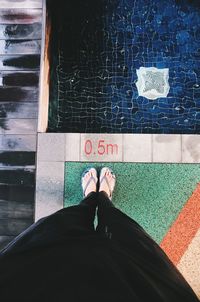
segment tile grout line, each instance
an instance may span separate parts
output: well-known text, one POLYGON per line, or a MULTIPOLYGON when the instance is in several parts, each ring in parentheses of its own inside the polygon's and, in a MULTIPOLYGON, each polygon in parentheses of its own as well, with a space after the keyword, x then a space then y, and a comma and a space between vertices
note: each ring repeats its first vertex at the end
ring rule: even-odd
POLYGON ((63 170, 63 199, 62 204, 64 209, 65 194, 65 162, 63 162, 63 167, 64 165, 63 170))
MULTIPOLYGON (((65 164, 66 158, 67 138, 67 133, 65 133, 63 142, 65 146, 64 151, 65 152, 64 156, 64 160, 59 161, 62 163, 63 170, 62 171, 63 174, 61 178, 61 181, 63 181, 63 208, 64 206, 64 202, 65 182, 65 164)), ((122 142, 122 162, 126 162, 125 159, 125 148, 128 146, 129 142, 129 140, 125 145, 125 134, 122 134, 121 138, 122 142)), ((155 163, 153 162, 154 158, 153 154, 154 148, 154 138, 153 134, 149 134, 151 135, 151 161, 144 161, 147 163, 155 163)), ((78 142, 79 140, 79 155, 78 162, 81 162, 81 147, 82 135, 83 134, 79 133, 78 142)), ((181 162, 182 164, 183 162, 183 151, 182 153, 183 147, 183 135, 180 135, 180 137, 181 141, 179 146, 181 147, 181 162)), ((35 167, 36 171, 36 176, 38 176, 37 173, 38 169, 38 165, 42 164, 43 161, 38 161, 37 159, 35 167)), ((38 159, 39 147, 38 149, 39 144, 38 143, 36 149, 37 157, 38 159)), ((70 154, 70 158, 66 160, 72 161, 72 154, 70 154)), ((39 133, 36 134, 37 138, 37 141, 39 141, 39 133)), ((36 188, 37 186, 37 178, 36 180, 36 188)), ((162 162, 163 164, 169 162, 162 162)), ((180 163, 180 162, 175 162, 176 164, 180 163)), ((116 162, 121 162, 120 160, 116 162)), ((75 147, 76 147, 76 145, 72 146, 75 147)), ((136 162, 137 163, 138 163, 137 159, 136 162)))
POLYGON ((64 133, 64 159, 63 166, 64 164, 63 175, 64 173, 63 178, 63 209, 64 207, 64 202, 65 188, 65 165, 66 157, 67 145, 67 141, 66 137, 67 135, 68 134, 64 133))
POLYGON ((81 160, 81 133, 79 133, 79 163, 81 160))
POLYGON ((152 160, 154 160, 153 157, 153 134, 151 134, 151 163, 155 162, 152 160))
POLYGON ((122 134, 122 162, 124 162, 124 152, 125 148, 124 141, 124 134, 122 134))
POLYGON ((181 133, 181 163, 183 163, 183 136, 181 133))
POLYGON ((66 160, 66 147, 67 149, 66 143, 67 139, 66 141, 66 133, 64 133, 64 149, 63 147, 64 151, 64 155, 63 157, 64 159, 64 163, 66 160))
MULTIPOLYGON (((76 144, 72 146, 72 149, 78 147, 78 152, 78 156, 76 160, 74 160, 72 154, 70 154, 69 158, 66 157, 67 139, 67 134, 64 134, 63 143, 64 144, 63 149, 64 155, 63 155, 64 161, 78 161, 82 161, 82 153, 81 155, 82 149, 81 151, 82 134, 77 134, 79 135, 77 143, 79 143, 79 147, 76 144)), ((184 140, 183 142, 184 137, 183 135, 179 135, 179 144, 175 150, 177 154, 180 152, 182 153, 179 156, 179 160, 175 161, 171 161, 174 163, 189 163, 191 162, 189 161, 184 161, 183 150, 183 146, 184 140)), ((130 143, 130 145, 131 149, 133 146, 131 146, 131 141, 129 144, 129 141, 126 142, 125 138, 125 134, 121 134, 122 149, 121 150, 121 160, 120 158, 115 161, 124 162, 128 162, 125 158, 125 153, 127 147, 128 149, 130 143)), ((151 142, 151 147, 149 151, 151 153, 150 157, 148 152, 148 154, 144 160, 144 162, 148 163, 156 163, 154 156, 155 143, 154 142, 154 134, 150 134, 151 136, 150 140, 151 142)), ((165 149, 167 149, 170 153, 170 148, 169 144, 165 143, 165 149)), ((35 134, 29 134, 29 136, 37 136, 41 134, 37 133, 35 134)), ((138 159, 140 158, 135 158, 135 162, 142 162, 138 159)), ((40 153, 37 146, 35 151, 32 152, 36 152, 40 153)), ((192 162, 191 163, 197 164, 199 162, 196 160, 192 162)), ((163 160, 162 163, 169 163, 169 161, 167 161, 163 160)), ((56 161, 60 161, 62 162, 63 160, 58 158, 56 161)), ((41 161, 44 162, 49 160, 42 159, 41 161)), ((70 136, 69 138, 69 146, 70 144, 70 136)), ((105 159, 106 162, 110 160, 105 159)), ((83 161, 87 161, 85 158, 83 161)), ((136 143, 135 147, 137 147, 136 143)))

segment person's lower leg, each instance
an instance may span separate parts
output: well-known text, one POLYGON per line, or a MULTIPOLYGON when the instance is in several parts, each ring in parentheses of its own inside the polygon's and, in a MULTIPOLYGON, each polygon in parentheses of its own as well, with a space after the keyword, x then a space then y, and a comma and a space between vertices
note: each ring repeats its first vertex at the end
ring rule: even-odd
POLYGON ((101 171, 100 178, 99 182, 100 182, 99 188, 98 201, 98 209, 97 213, 98 219, 98 225, 96 229, 96 231, 100 234, 106 235, 107 237, 108 226, 106 222, 104 213, 105 213, 107 208, 114 207, 114 205, 111 200, 112 199, 112 195, 115 185, 115 176, 111 169, 104 167, 101 171))

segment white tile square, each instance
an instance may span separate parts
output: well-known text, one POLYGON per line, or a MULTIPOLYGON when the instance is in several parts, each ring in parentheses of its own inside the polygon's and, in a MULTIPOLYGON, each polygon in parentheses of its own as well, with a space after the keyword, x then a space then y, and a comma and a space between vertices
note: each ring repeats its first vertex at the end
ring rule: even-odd
POLYGON ((4 150, 4 145, 5 135, 2 135, 1 133, 0 138, 0 150, 4 150))
POLYGON ((80 134, 78 133, 66 133, 65 136, 66 136, 65 143, 65 161, 79 161, 80 151, 80 134))
POLYGON ((123 141, 124 147, 123 145, 124 151, 124 161, 127 162, 151 162, 152 160, 152 135, 150 134, 124 134, 124 143, 123 141))
POLYGON ((32 118, 28 119, 4 119, 3 124, 4 122, 4 128, 2 127, 0 127, 0 134, 6 135, 9 134, 17 134, 21 135, 33 134, 37 133, 37 123, 38 123, 37 119, 33 119, 32 118))
POLYGON ((81 161, 94 162, 122 162, 122 134, 81 134, 81 140, 80 159, 81 161))
POLYGON ((182 135, 182 162, 185 163, 200 163, 200 135, 182 135))
POLYGON ((37 156, 37 160, 40 161, 57 161, 64 162, 65 158, 65 134, 63 133, 38 133, 38 141, 37 156))
POLYGON ((181 135, 172 135, 168 134, 158 135, 154 134, 153 137, 153 162, 174 163, 180 163, 181 161, 181 135))
POLYGON ((1 9, 3 8, 10 9, 14 9, 19 8, 23 9, 28 8, 26 9, 38 8, 36 9, 40 8, 41 10, 42 6, 43 0, 27 0, 15 1, 5 0, 1 0, 1 9))
POLYGON ((35 221, 41 218, 49 215, 63 208, 64 200, 64 162, 38 162, 36 172, 36 191, 35 214, 35 221))
POLYGON ((18 135, 12 134, 14 135, 0 135, 0 150, 7 151, 36 151, 36 142, 37 136, 36 134, 32 135, 31 134, 23 135, 18 135))

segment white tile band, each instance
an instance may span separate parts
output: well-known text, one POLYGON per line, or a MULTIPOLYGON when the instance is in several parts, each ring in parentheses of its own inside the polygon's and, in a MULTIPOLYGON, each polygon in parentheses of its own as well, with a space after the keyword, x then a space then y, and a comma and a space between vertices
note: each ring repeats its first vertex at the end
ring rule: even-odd
POLYGON ((64 179, 64 171, 65 161, 100 162, 118 162, 153 163, 200 163, 200 135, 174 135, 140 134, 89 134, 67 133, 38 133, 37 159, 36 176, 36 202, 35 219, 37 220, 42 217, 50 214, 63 207, 64 179))
POLYGON ((35 213, 35 221, 45 216, 47 216, 63 208, 64 200, 63 195, 64 197, 64 162, 55 162, 48 161, 44 162, 37 162, 36 177, 36 190, 35 213))

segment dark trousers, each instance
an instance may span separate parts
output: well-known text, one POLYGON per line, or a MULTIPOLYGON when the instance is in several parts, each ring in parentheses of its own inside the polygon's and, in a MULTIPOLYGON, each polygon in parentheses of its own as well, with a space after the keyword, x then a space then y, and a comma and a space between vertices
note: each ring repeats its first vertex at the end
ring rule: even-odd
POLYGON ((62 209, 53 214, 41 219, 32 225, 18 236, 7 246, 2 250, 0 254, 20 252, 38 246, 52 245, 63 241, 68 236, 78 236, 91 235, 97 232, 102 235, 109 236, 107 221, 108 217, 107 212, 109 208, 115 209, 113 204, 104 192, 97 192, 99 193, 92 192, 77 205, 62 209), (98 209, 97 213, 98 219, 98 225, 95 231, 94 220, 97 206, 98 204, 98 209))
MULTIPOLYGON (((155 241, 133 220, 115 207, 104 192, 95 193, 93 192, 83 200, 80 204, 63 209, 47 217, 41 219, 21 234, 4 249, 0 254, 1 258, 7 255, 13 255, 30 251, 34 252, 34 249, 39 249, 43 247, 62 245, 62 243, 67 241, 69 237, 72 238, 78 238, 99 236, 104 237, 113 243, 116 248, 130 257, 137 267, 147 275, 157 286, 163 292, 163 296, 169 296, 169 293, 177 293, 177 297, 183 297, 181 301, 198 301, 192 290, 183 277, 155 241), (97 208, 98 225, 95 231, 94 220, 97 208)), ((173 296, 168 301, 178 301, 173 296)), ((126 266, 126 255, 124 259, 126 266)))
POLYGON ((92 192, 77 205, 64 208, 48 216, 41 219, 32 225, 18 236, 6 247, 1 251, 0 255, 12 252, 23 251, 38 246, 42 246, 53 245, 57 243, 62 242, 69 236, 89 236, 98 235, 106 237, 128 248, 132 249, 136 252, 141 253, 141 249, 149 258, 149 253, 151 253, 151 263, 155 258, 155 264, 159 257, 168 262, 170 262, 163 251, 157 244, 144 230, 139 224, 116 208, 104 192, 92 192), (97 208, 97 213, 98 223, 96 231, 94 227, 94 220, 97 208))

